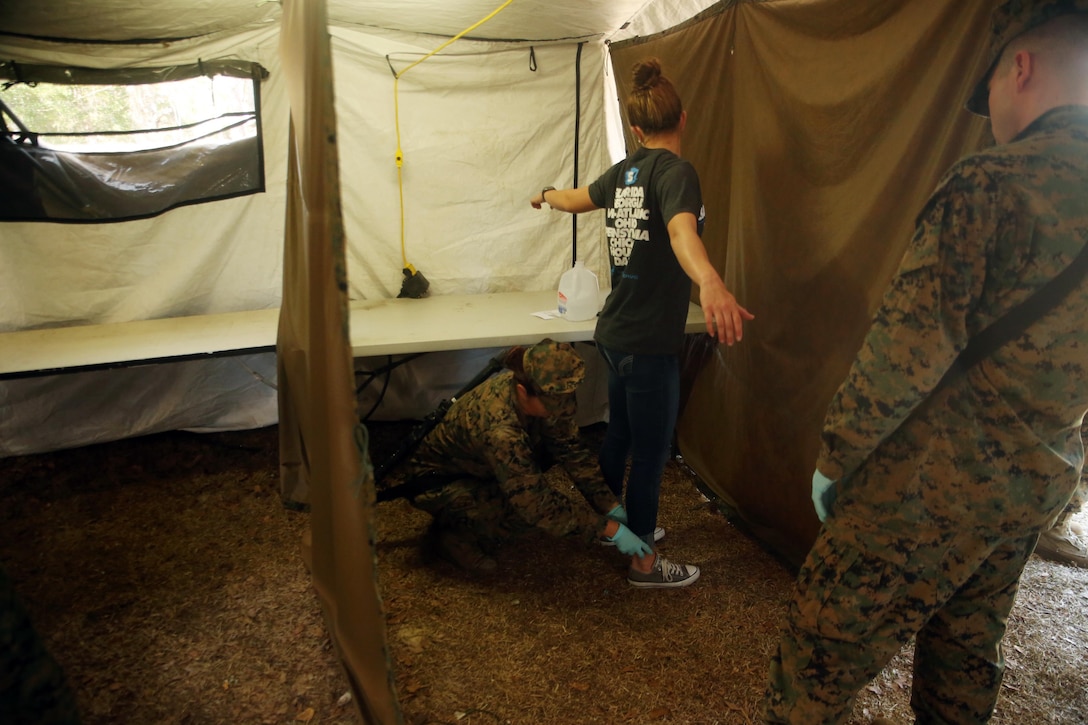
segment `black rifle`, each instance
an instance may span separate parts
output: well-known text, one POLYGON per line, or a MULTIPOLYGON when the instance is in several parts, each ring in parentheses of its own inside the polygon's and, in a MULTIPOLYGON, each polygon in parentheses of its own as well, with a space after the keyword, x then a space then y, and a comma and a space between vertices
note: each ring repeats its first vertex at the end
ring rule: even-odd
MULTIPOLYGON (((375 485, 379 484, 387 474, 413 453, 424 439, 442 420, 450 408, 456 401, 497 372, 503 370, 506 350, 490 360, 487 366, 482 370, 451 398, 442 400, 436 409, 416 424, 388 459, 374 468, 375 485)), ((445 484, 449 480, 448 476, 431 476, 418 477, 401 484, 377 491, 376 502, 391 500, 402 497, 413 496, 428 490, 445 484)))

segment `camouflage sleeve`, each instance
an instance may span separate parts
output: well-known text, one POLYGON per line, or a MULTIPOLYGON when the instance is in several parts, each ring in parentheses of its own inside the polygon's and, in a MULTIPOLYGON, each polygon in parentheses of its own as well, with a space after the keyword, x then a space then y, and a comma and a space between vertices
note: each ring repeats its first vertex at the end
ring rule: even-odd
POLYGON ((548 419, 544 427, 544 438, 551 454, 569 475, 584 498, 597 513, 606 514, 620 503, 605 482, 595 455, 587 448, 580 438, 574 416, 565 416, 560 418, 548 419))
POLYGON ((895 430, 933 390, 969 340, 967 317, 982 289, 986 273, 986 247, 992 243, 993 204, 983 172, 972 167, 951 170, 919 215, 915 231, 850 371, 830 403, 822 428, 822 445, 816 468, 835 481, 855 471, 878 445, 895 430))
POLYGON ((80 718, 73 692, 61 667, 46 648, 6 573, 0 568, 0 712, 3 722, 35 723, 41 725, 78 725, 80 718))
POLYGON ((534 459, 531 444, 525 430, 505 427, 488 431, 487 456, 498 483, 512 506, 526 523, 559 537, 577 535, 587 541, 592 541, 605 526, 605 518, 586 506, 577 503, 548 484, 534 459))

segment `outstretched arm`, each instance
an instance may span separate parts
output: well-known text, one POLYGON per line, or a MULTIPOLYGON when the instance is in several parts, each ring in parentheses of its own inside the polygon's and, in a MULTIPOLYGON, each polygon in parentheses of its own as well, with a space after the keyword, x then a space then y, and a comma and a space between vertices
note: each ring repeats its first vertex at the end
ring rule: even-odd
POLYGON ((705 248, 698 234, 696 216, 689 212, 682 212, 674 216, 669 222, 667 227, 673 252, 684 271, 699 288, 701 306, 704 312, 708 334, 729 346, 743 339, 743 321, 754 319, 754 315, 741 306, 727 288, 717 271, 710 262, 705 248))
POLYGON ((591 200, 588 187, 582 187, 571 189, 548 189, 533 196, 529 201, 533 208, 540 209, 545 202, 553 209, 573 213, 580 213, 592 211, 599 208, 591 200))

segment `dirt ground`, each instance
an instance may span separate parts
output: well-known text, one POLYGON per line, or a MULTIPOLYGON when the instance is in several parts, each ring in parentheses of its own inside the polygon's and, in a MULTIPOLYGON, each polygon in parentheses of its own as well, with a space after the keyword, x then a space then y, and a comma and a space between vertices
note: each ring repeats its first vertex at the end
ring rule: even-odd
MULTIPOLYGON (((9 574, 45 643, 67 673, 85 723, 361 723, 332 650, 299 548, 308 516, 285 509, 278 496, 276 428, 200 435, 178 432, 48 454, 0 459, 0 563, 9 574)), ((623 557, 611 549, 529 535, 501 553, 499 574, 470 578, 428 554, 423 543, 428 517, 400 501, 378 505, 380 580, 398 695, 405 724, 500 724, 757 723, 765 675, 794 573, 724 517, 683 471, 670 463, 662 491, 663 553, 703 567, 702 579, 687 589, 643 591, 625 585, 623 557)), ((1007 673, 995 722, 999 725, 1088 724, 1088 572, 1032 559, 1006 636, 1007 673)), ((910 646, 860 695, 852 723, 868 723, 876 715, 909 724, 910 646)), ((376 446, 395 439, 404 429, 376 424, 371 431, 376 446)))

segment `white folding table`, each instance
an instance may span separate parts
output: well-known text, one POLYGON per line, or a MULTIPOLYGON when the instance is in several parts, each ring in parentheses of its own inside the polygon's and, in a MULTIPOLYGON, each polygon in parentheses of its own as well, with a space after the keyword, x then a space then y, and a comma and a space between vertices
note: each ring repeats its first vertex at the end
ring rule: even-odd
MULTIPOLYGON (((221 313, 161 319, 41 329, 0 333, 0 380, 80 370, 99 369, 275 350, 279 308, 261 310, 221 313)), ((560 318, 542 319, 532 314, 556 309, 556 292, 548 291, 432 296, 419 299, 402 298, 353 301, 350 306, 351 343, 354 357, 441 351, 530 344, 546 337, 567 342, 591 340, 596 320, 573 322, 560 318)), ((691 303, 686 325, 689 334, 706 331, 701 308, 691 303)))

